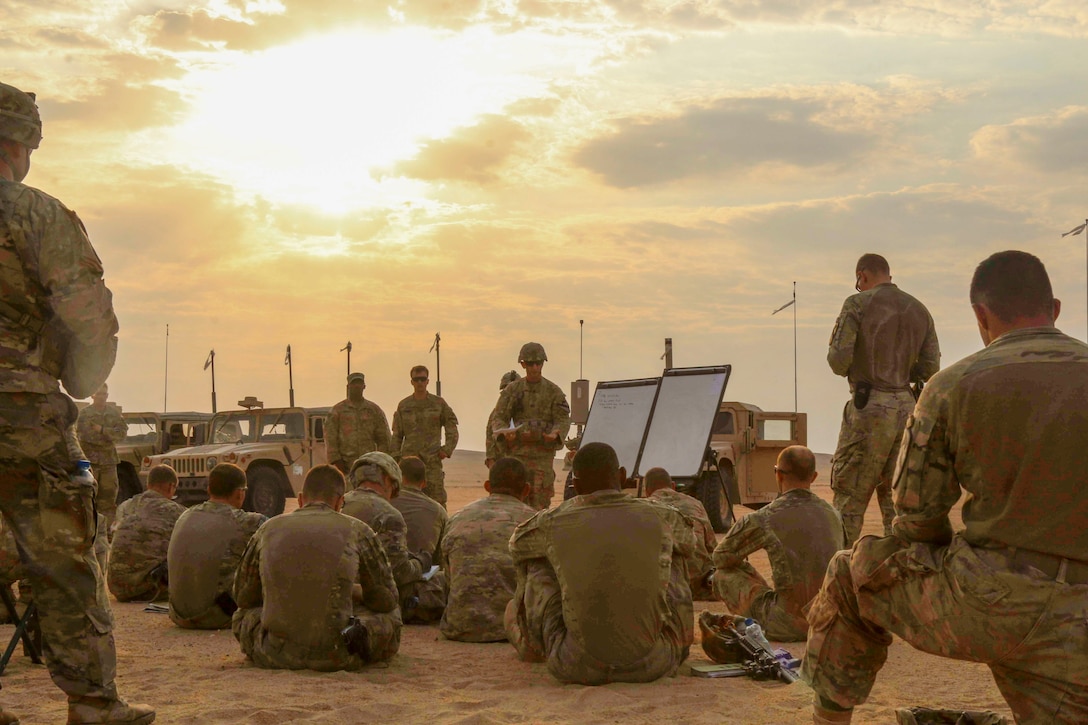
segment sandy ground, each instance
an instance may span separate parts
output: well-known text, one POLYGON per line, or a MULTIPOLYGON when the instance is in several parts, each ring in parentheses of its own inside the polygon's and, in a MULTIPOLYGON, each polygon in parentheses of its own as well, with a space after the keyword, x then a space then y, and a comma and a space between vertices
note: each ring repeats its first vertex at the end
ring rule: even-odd
MULTIPOLYGON (((744 678, 708 680, 690 676, 688 665, 709 662, 697 643, 677 676, 646 685, 613 684, 599 688, 558 684, 541 665, 520 663, 508 643, 471 644, 446 641, 434 626, 406 626, 399 653, 389 664, 358 673, 265 671, 246 663, 230 631, 196 632, 175 628, 165 614, 144 613, 142 605, 114 602, 119 688, 126 699, 155 705, 160 723, 247 723, 267 725, 289 722, 354 723, 372 722, 483 725, 506 723, 810 723, 811 691, 802 684, 751 681, 744 678)), ((995 710, 1012 717, 985 667, 925 655, 896 639, 868 703, 857 709, 854 723, 894 723, 894 708, 917 705, 995 710)), ((0 702, 29 724, 65 722, 66 698, 51 682, 44 666, 35 666, 17 651, 3 676, 0 702)), ((482 453, 459 452, 446 464, 450 512, 484 495, 482 453)), ((830 501, 828 456, 821 456, 820 476, 814 489, 830 501)), ((878 533, 879 514, 874 500, 867 516, 865 533, 878 533)), ((756 555, 752 563, 769 577, 767 558, 756 555)), ((722 611, 720 604, 696 603, 696 610, 722 611)), ((804 644, 785 645, 795 656, 803 655, 804 644)), ((2 642, 10 640, 11 626, 0 627, 2 642)))

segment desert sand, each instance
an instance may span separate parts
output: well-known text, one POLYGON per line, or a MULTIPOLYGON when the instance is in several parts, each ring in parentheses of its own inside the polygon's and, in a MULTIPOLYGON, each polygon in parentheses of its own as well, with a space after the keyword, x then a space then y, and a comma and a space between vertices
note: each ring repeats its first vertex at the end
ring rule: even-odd
MULTIPOLYGON (((467 644, 444 640, 436 626, 405 626, 399 654, 388 664, 357 673, 323 673, 262 670, 245 661, 230 631, 198 632, 177 629, 164 614, 144 613, 142 604, 113 602, 119 689, 127 700, 152 704, 157 710, 159 723, 248 723, 264 725, 292 722, 349 723, 413 723, 475 725, 510 723, 810 723, 811 690, 801 683, 790 685, 737 678, 712 680, 690 677, 689 665, 709 662, 697 641, 677 676, 649 684, 590 687, 558 684, 542 665, 519 662, 509 644, 467 644)), ((854 723, 894 723, 894 708, 919 705, 994 710, 1012 717, 984 665, 942 659, 922 653, 896 639, 868 703, 856 709, 854 723)), ((28 724, 65 722, 67 701, 53 684, 44 666, 33 665, 18 649, 2 678, 1 703, 28 724)), ((481 486, 486 474, 481 453, 459 451, 446 465, 450 512, 486 494, 481 486)), ((828 456, 820 456, 820 475, 813 489, 830 501, 828 456)), ((874 498, 866 518, 865 533, 879 533, 880 519, 874 498)), ((769 566, 764 555, 755 555, 752 563, 769 578, 769 566)), ((724 611, 719 603, 696 602, 695 610, 724 611)), ((783 644, 797 657, 804 654, 804 643, 783 644)), ((0 627, 4 644, 11 638, 11 626, 0 627)))

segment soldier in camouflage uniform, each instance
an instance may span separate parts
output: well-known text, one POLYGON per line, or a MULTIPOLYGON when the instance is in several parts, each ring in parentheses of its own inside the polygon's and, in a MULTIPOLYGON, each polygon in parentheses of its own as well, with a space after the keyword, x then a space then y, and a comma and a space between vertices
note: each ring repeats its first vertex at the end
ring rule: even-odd
POLYGON ((170 619, 180 627, 198 629, 222 629, 231 626, 231 617, 236 608, 231 592, 236 571, 248 542, 268 517, 260 513, 242 511, 247 489, 246 472, 234 464, 220 463, 211 470, 208 477, 208 500, 185 511, 178 520, 171 535, 167 556, 169 575, 170 619))
POLYGON ((364 399, 365 377, 361 372, 348 375, 348 398, 336 404, 332 409, 326 421, 324 432, 328 463, 337 468, 346 475, 352 463, 361 455, 373 451, 389 452, 391 443, 389 424, 385 414, 378 405, 364 399))
POLYGON ((410 372, 413 394, 400 401, 393 418, 391 451, 395 457, 416 456, 426 464, 426 494, 445 507, 447 496, 444 486, 443 460, 451 457, 459 438, 457 417, 447 403, 441 398, 427 392, 429 372, 425 366, 417 365, 410 372), (445 444, 441 439, 444 430, 445 444))
POLYGON ((125 438, 128 426, 123 417, 119 406, 107 402, 108 386, 104 383, 92 397, 92 404, 82 409, 79 414, 76 427, 81 447, 88 461, 92 464, 92 472, 98 484, 96 503, 99 513, 104 515, 111 526, 116 514, 118 485, 117 465, 119 461, 116 444, 125 438))
POLYGON ((626 476, 612 448, 603 442, 584 445, 574 459, 575 484, 579 495, 550 510, 540 512, 517 527, 509 544, 517 573, 517 589, 503 617, 508 638, 524 661, 546 662, 549 672, 562 682, 592 685, 616 682, 646 682, 674 674, 687 655, 694 636, 694 617, 685 561, 691 556, 695 538, 685 518, 674 508, 630 496, 619 489, 626 476))
POLYGON ((147 479, 148 490, 123 502, 118 508, 117 517, 113 525, 113 533, 107 580, 110 590, 120 602, 138 600, 152 601, 167 598, 167 552, 174 526, 186 509, 174 501, 178 482, 176 474, 169 466, 159 464, 150 469, 147 479))
POLYGON ((530 472, 531 493, 527 503, 537 510, 548 507, 554 494, 555 466, 555 451, 563 448, 563 440, 570 426, 570 409, 565 395, 559 387, 542 376, 542 369, 547 357, 543 347, 539 343, 529 342, 522 346, 518 359, 526 372, 525 377, 510 383, 501 393, 496 405, 489 418, 489 425, 495 436, 504 438, 507 454, 521 460, 530 472))
MULTIPOLYGON (((29 171, 31 153, 41 141, 41 121, 32 95, 0 83, 0 288, 0 500, 0 512, 14 533, 39 609, 45 656, 53 681, 69 696, 69 723, 150 723, 155 712, 146 706, 129 706, 119 698, 114 680, 116 659, 111 614, 93 548, 95 530, 94 487, 71 479, 76 466, 69 456, 64 434, 76 421, 76 406, 59 389, 58 378, 77 399, 91 395, 107 378, 115 360, 118 327, 109 290, 103 285, 101 264, 78 217, 52 197, 21 183, 29 171)), ((0 724, 15 722, 15 716, 0 710, 0 724)))
POLYGON ((401 460, 399 465, 402 475, 402 483, 399 495, 389 501, 401 514, 407 527, 407 543, 409 551, 427 551, 432 553, 432 563, 438 563, 440 546, 448 520, 448 515, 445 509, 434 500, 425 494, 423 489, 426 484, 426 467, 422 460, 412 455, 401 460))
POLYGON ((354 488, 345 495, 343 513, 354 517, 367 524, 377 535, 385 552, 398 589, 401 612, 405 623, 424 623, 436 621, 440 618, 445 605, 445 587, 444 576, 440 571, 425 581, 424 576, 431 569, 433 561, 432 553, 426 550, 409 551, 407 541, 407 526, 402 515, 389 501, 400 494, 402 475, 395 461, 386 453, 372 452, 362 456, 353 463, 348 479, 348 485, 354 488))
MULTIPOLYGON (((490 469, 493 463, 505 455, 505 439, 499 439, 497 441, 489 420, 485 428, 485 466, 490 469)), ((519 379, 520 375, 514 370, 510 370, 501 377, 499 386, 500 394, 511 383, 519 379)), ((511 421, 507 421, 508 426, 511 421)))
POLYGON ((932 318, 923 304, 891 283, 889 263, 880 255, 864 254, 856 264, 856 294, 846 299, 832 333, 827 360, 834 373, 848 378, 852 400, 845 404, 837 447, 832 462, 831 482, 835 507, 841 513, 851 545, 860 535, 866 509, 875 488, 882 515, 885 535, 890 534, 894 510, 891 499, 891 477, 905 422, 915 402, 909 385, 924 382, 939 369, 940 352, 932 318))
POLYGON ((663 468, 655 467, 647 471, 644 477, 645 495, 652 500, 672 506, 684 514, 692 528, 695 542, 691 557, 686 562, 693 600, 702 601, 713 599, 714 594, 709 582, 713 569, 711 555, 718 543, 716 536, 705 509, 700 501, 691 496, 677 491, 669 473, 663 468))
POLYGON ((492 642, 505 640, 504 613, 515 592, 516 574, 508 543, 515 528, 536 512, 523 502, 529 493, 526 467, 517 459, 506 457, 498 460, 490 468, 489 477, 483 486, 490 495, 468 505, 450 517, 441 546, 442 567, 447 580, 447 604, 439 627, 445 637, 452 640, 472 642, 492 642))
POLYGON ((713 561, 716 567, 713 584, 719 599, 723 601, 731 613, 753 618, 760 623, 767 637, 776 641, 804 641, 807 633, 806 608, 821 587, 828 562, 836 552, 846 547, 845 532, 840 516, 834 508, 810 491, 810 486, 817 476, 815 457, 805 446, 790 446, 779 454, 775 471, 779 495, 772 503, 735 523, 713 552, 713 561), (748 555, 761 550, 766 550, 771 566, 774 589, 747 561, 748 555))
POLYGON ((233 632, 244 654, 260 667, 278 669, 357 670, 370 663, 389 660, 399 649, 401 625, 396 586, 380 543, 371 528, 338 512, 344 500, 344 476, 332 466, 320 465, 310 470, 298 498, 300 508, 289 514, 277 516, 260 527, 245 550, 234 583, 234 598, 239 608, 233 616, 233 632), (365 633, 363 646, 350 647, 340 633, 352 622, 365 633))
POLYGON ((853 707, 865 702, 895 634, 923 651, 952 658, 987 663, 1017 722, 1088 723, 1088 488, 1084 483, 1088 462, 1088 346, 1053 327, 1060 310, 1043 263, 1030 254, 1009 251, 993 255, 978 266, 971 283, 970 298, 985 348, 933 376, 908 421, 894 479, 896 515, 892 537, 864 537, 851 552, 839 552, 829 563, 826 579, 808 614, 810 629, 803 673, 817 694, 815 723, 849 723, 853 707), (963 494, 963 530, 955 534, 948 513, 963 494))

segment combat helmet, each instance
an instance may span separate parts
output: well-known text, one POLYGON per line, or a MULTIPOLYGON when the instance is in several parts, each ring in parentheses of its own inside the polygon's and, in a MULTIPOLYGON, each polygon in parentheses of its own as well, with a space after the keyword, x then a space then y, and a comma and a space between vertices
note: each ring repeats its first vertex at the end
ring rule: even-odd
POLYGON ((547 356, 543 346, 539 343, 533 342, 528 342, 523 345, 519 353, 518 362, 543 362, 548 360, 547 356))
POLYGON ((36 103, 34 93, 27 93, 7 84, 0 83, 0 138, 10 139, 32 149, 38 149, 42 136, 42 124, 36 103))
POLYGON ((500 391, 504 390, 507 386, 520 378, 520 375, 514 370, 510 370, 501 377, 499 388, 500 391))
POLYGON ((373 478, 379 471, 383 472, 393 480, 393 489, 391 499, 398 496, 402 481, 402 475, 399 467, 394 459, 388 454, 378 451, 372 451, 361 456, 354 461, 350 469, 348 479, 352 486, 357 487, 364 481, 371 480, 381 484, 380 478, 373 478))

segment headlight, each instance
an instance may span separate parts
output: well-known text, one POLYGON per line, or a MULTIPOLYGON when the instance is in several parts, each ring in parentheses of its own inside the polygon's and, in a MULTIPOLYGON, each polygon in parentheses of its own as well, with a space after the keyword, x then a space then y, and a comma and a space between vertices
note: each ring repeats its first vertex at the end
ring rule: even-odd
POLYGON ((231 463, 235 462, 237 459, 237 454, 233 452, 229 452, 225 457, 225 461, 231 463))
POLYGON ((206 466, 209 470, 215 467, 217 463, 216 457, 208 457, 206 461, 206 466))

